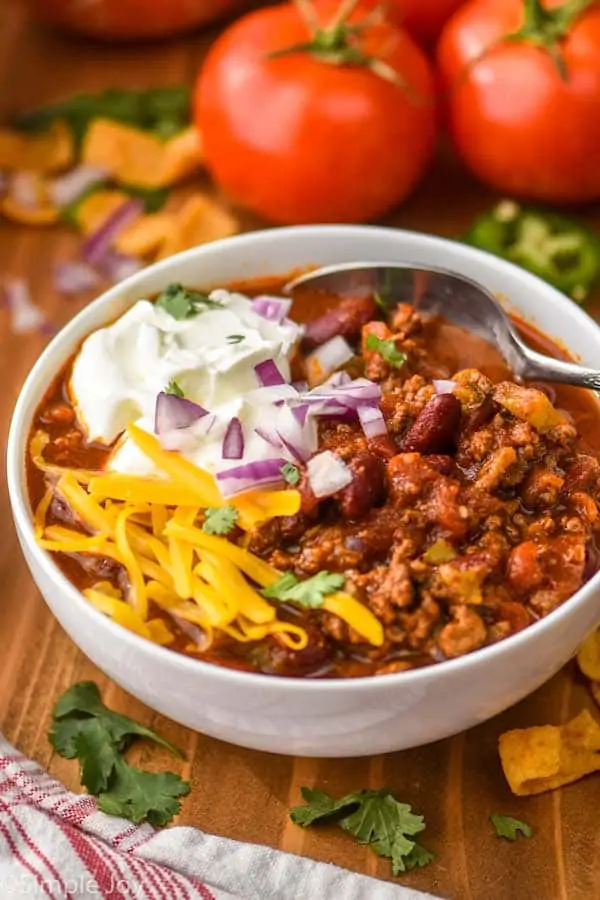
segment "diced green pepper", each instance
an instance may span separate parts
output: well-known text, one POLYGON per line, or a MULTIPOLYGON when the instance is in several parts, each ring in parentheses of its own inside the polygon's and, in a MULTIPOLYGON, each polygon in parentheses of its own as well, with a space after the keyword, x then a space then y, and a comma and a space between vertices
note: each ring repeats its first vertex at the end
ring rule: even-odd
POLYGON ((456 553, 451 545, 445 539, 437 539, 426 551, 423 556, 423 561, 430 565, 438 565, 449 562, 456 557, 456 553))
POLYGON ((464 239, 467 243, 500 256, 521 266, 547 281, 579 303, 585 302, 595 284, 600 278, 600 236, 593 230, 569 217, 557 213, 522 207, 512 201, 504 200, 492 210, 478 217, 464 239))

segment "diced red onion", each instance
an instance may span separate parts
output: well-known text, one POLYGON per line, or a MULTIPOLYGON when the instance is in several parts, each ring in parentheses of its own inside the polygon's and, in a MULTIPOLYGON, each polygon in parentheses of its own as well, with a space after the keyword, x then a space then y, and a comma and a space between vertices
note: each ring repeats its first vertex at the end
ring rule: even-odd
POLYGON ((6 302, 11 314, 11 331, 16 334, 23 334, 37 331, 48 333, 49 324, 45 313, 33 302, 28 284, 23 278, 11 278, 4 281, 4 293, 6 302))
POLYGON ((434 388, 437 395, 448 393, 452 393, 452 392, 457 386, 457 382, 450 380, 440 379, 436 379, 432 381, 434 388))
POLYGON ((109 250, 100 264, 102 271, 110 281, 114 284, 124 280, 142 269, 144 265, 142 261, 134 257, 119 253, 109 250))
POLYGON ((320 346, 306 358, 306 370, 311 384, 319 384, 334 372, 339 369, 353 357, 354 353, 347 341, 342 336, 337 335, 320 346))
POLYGON ((161 433, 160 438, 160 442, 163 449, 183 453, 192 451, 197 447, 198 439, 207 435, 211 430, 216 420, 216 416, 209 413, 196 421, 188 427, 174 428, 161 433))
POLYGON ((387 428, 384 416, 380 409, 370 406, 362 406, 358 408, 358 415, 360 423, 367 438, 373 438, 387 434, 387 428))
POLYGON ((137 218, 143 210, 143 204, 141 200, 132 199, 122 204, 102 222, 98 229, 91 233, 85 240, 82 251, 84 259, 92 265, 102 264, 106 259, 115 238, 123 229, 137 218))
POLYGON ((309 404, 305 403, 302 403, 298 405, 291 408, 291 411, 297 420, 300 426, 304 426, 308 412, 310 408, 309 404))
POLYGON ((224 436, 222 448, 222 459, 242 459, 244 452, 244 440, 242 424, 239 418, 235 417, 231 419, 224 436))
POLYGON ((38 183, 35 175, 28 171, 16 171, 10 176, 7 188, 7 192, 17 205, 25 209, 36 209, 40 206, 37 186, 38 183))
POLYGON ((348 466, 331 451, 323 451, 310 459, 307 465, 308 480, 313 493, 318 498, 331 496, 349 485, 353 479, 352 473, 348 466))
POLYGON ((82 164, 63 175, 53 180, 48 189, 49 195, 54 205, 60 208, 67 206, 76 200, 90 188, 107 180, 109 174, 107 170, 100 166, 88 164, 82 164))
POLYGON ((313 390, 307 397, 302 398, 307 401, 312 398, 324 399, 329 398, 349 408, 357 409, 360 405, 378 403, 381 397, 381 389, 379 385, 364 378, 358 378, 339 386, 322 386, 313 390))
POLYGON ((264 427, 258 427, 254 429, 256 434, 257 434, 267 443, 281 450, 281 442, 275 433, 272 433, 268 428, 264 427))
POLYGON ((285 401, 287 400, 296 401, 300 399, 297 391, 289 384, 284 383, 275 385, 271 387, 264 387, 256 388, 245 393, 245 397, 250 404, 257 404, 262 405, 268 403, 276 404, 280 401, 285 401))
POLYGON ((308 391, 308 383, 303 380, 299 381, 294 381, 291 386, 299 393, 304 393, 308 391))
POLYGON ((262 295, 255 298, 252 302, 251 306, 252 310, 260 316, 266 319, 280 324, 284 320, 292 305, 293 300, 265 295, 262 295))
POLYGON ((154 429, 156 434, 160 436, 169 431, 187 428, 203 417, 207 415, 208 411, 198 404, 186 398, 164 392, 160 392, 157 397, 155 411, 155 422, 154 429))
POLYGON ((256 488, 279 484, 284 480, 280 470, 286 464, 286 460, 282 458, 271 458, 251 462, 220 472, 216 476, 220 491, 224 497, 230 497, 256 488))
POLYGON ((254 369, 260 384, 264 387, 271 387, 286 384, 286 381, 282 375, 273 359, 268 359, 256 365, 254 369))
POLYGON ((85 262, 72 261, 68 262, 58 263, 55 268, 54 275, 54 285, 57 291, 66 295, 75 295, 93 289, 98 283, 100 278, 97 272, 85 262))
POLYGON ((317 434, 315 422, 305 420, 302 424, 295 413, 293 408, 284 407, 277 413, 276 432, 283 445, 293 460, 302 462, 308 459, 317 449, 317 434))

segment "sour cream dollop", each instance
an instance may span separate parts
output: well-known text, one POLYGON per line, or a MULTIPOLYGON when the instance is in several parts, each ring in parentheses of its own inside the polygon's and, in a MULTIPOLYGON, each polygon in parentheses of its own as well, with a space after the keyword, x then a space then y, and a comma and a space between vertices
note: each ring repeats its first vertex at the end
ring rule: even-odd
POLYGON ((272 358, 286 381, 290 380, 290 361, 302 332, 302 327, 286 319, 281 324, 265 319, 252 310, 250 300, 242 294, 218 290, 210 293, 210 299, 222 305, 207 309, 188 319, 179 320, 147 300, 140 300, 114 323, 93 333, 86 339, 74 362, 70 388, 79 419, 90 440, 111 444, 121 435, 109 464, 110 470, 135 475, 157 475, 155 467, 122 432, 132 422, 153 433, 156 397, 173 379, 187 397, 214 414, 214 422, 208 434, 192 435, 181 452, 199 466, 213 473, 240 463, 222 461, 222 445, 226 429, 234 415, 241 419, 244 435, 244 461, 250 462, 274 455, 268 444, 255 430, 273 415, 274 392, 293 390, 286 385, 261 391, 255 370, 256 364, 272 358))

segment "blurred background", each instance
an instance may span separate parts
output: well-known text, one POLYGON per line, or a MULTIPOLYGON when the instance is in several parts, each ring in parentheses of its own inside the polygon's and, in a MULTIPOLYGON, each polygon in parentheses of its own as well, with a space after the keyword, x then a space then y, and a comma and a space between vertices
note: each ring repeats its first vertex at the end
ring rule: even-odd
POLYGON ((258 227, 313 222, 375 222, 467 240, 537 272, 594 314, 600 263, 600 83, 600 7, 594 0, 420 0, 298 0, 278 6, 219 0, 3 0, 0 11, 0 265, 8 329, 14 334, 30 333, 37 348, 101 288, 148 263, 199 243, 258 227))

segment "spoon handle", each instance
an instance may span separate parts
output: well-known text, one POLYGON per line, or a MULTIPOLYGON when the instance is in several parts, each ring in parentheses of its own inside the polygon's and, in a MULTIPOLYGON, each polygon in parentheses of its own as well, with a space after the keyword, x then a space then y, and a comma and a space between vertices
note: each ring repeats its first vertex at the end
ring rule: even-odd
POLYGON ((526 379, 535 380, 553 381, 600 391, 600 371, 579 365, 575 363, 554 359, 539 353, 523 345, 522 349, 524 359, 520 369, 519 374, 526 379))

